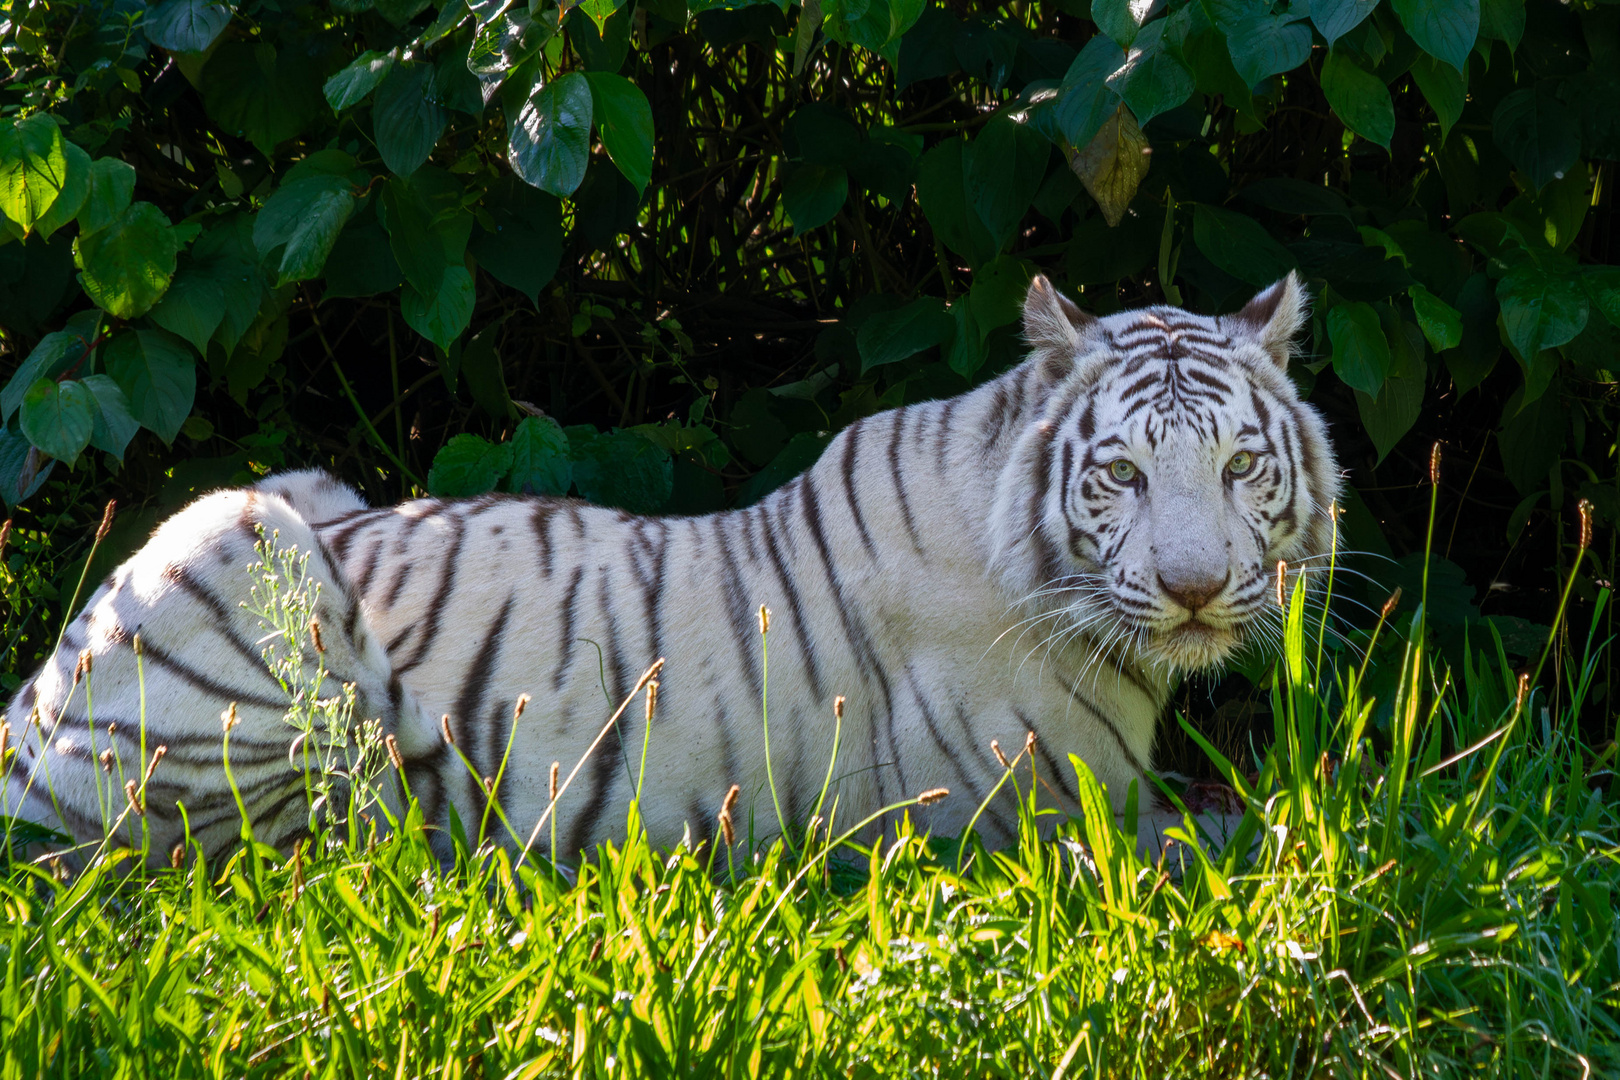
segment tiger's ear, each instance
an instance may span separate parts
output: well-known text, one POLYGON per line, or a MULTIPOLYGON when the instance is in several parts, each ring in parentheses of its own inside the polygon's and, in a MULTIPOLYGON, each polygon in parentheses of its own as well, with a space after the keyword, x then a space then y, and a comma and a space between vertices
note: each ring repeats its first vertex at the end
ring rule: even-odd
POLYGON ((1290 271, 1286 276, 1258 294, 1239 312, 1227 318, 1235 334, 1248 337, 1269 354, 1280 368, 1286 371, 1293 352, 1293 341, 1309 318, 1309 298, 1296 272, 1290 271))
POLYGON ((1044 275, 1035 275, 1028 289, 1023 308, 1024 336, 1033 350, 1047 353, 1049 359, 1060 358, 1065 365, 1071 363, 1086 331, 1096 320, 1059 292, 1044 275))

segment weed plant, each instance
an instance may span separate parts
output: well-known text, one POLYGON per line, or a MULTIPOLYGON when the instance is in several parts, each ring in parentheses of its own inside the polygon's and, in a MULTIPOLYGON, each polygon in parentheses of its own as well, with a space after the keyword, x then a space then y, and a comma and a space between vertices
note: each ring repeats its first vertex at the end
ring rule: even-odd
MULTIPOLYGON (((1536 684, 1542 668, 1515 674, 1498 641, 1472 643, 1460 671, 1431 664, 1421 602, 1406 623, 1393 726, 1373 731, 1366 669, 1335 654, 1300 585, 1291 597, 1273 692, 1275 739, 1252 774, 1209 750, 1247 807, 1233 840, 1215 852, 1187 817, 1170 855, 1147 862, 1083 762, 1071 757, 1086 816, 1072 819, 1037 807, 1032 754, 1009 760, 1000 797, 1019 801, 1021 829, 1014 847, 989 851, 974 833, 948 841, 918 833, 900 805, 883 837, 869 845, 814 818, 794 836, 655 850, 631 809, 622 842, 600 845, 571 877, 534 852, 453 828, 449 860, 434 850, 414 800, 399 814, 312 814, 316 831, 288 854, 252 841, 212 862, 196 849, 175 870, 144 870, 128 852, 103 851, 74 877, 44 861, 9 861, 0 877, 0 1078, 41 1077, 859 1077, 1612 1076, 1620 1074, 1620 856, 1609 743, 1600 753, 1581 743, 1577 721, 1606 641, 1593 629, 1573 646, 1552 693, 1536 684)), ((659 753, 655 724, 642 757, 659 753)), ((636 690, 657 693, 651 670, 636 690)))

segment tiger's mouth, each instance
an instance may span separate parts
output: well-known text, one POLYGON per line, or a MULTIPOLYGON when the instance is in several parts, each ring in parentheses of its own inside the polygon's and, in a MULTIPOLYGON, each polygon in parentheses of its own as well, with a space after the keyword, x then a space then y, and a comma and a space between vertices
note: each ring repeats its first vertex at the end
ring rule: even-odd
POLYGON ((1152 648, 1165 662, 1184 670, 1196 670, 1214 667, 1226 659, 1239 643, 1239 635, 1234 628, 1215 625, 1193 614, 1174 626, 1153 634, 1152 648))

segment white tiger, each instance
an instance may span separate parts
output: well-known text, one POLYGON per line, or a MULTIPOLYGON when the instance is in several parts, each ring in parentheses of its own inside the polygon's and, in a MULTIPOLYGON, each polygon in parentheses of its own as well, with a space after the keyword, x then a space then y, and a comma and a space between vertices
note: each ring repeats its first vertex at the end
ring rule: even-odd
MULTIPOLYGON (((548 806, 551 762, 573 765, 652 659, 665 656, 640 811, 655 842, 709 838, 728 787, 740 784, 744 803, 733 815, 760 836, 809 819, 834 747, 834 696, 847 698, 834 786, 840 824, 931 788, 951 794, 911 813, 939 835, 960 832, 1004 773, 990 743, 1015 751, 1032 731, 1043 802, 1078 812, 1070 752, 1087 762, 1120 809, 1133 782, 1148 806, 1155 724, 1183 672, 1215 666, 1265 624, 1279 559, 1300 573, 1328 552, 1339 474, 1321 420, 1286 377, 1292 342, 1306 318, 1306 295, 1291 274, 1232 315, 1213 319, 1162 306, 1091 318, 1037 277, 1024 302, 1027 361, 966 394, 869 416, 841 432, 814 467, 753 507, 697 517, 639 517, 569 499, 494 495, 370 509, 348 488, 315 470, 204 496, 170 519, 94 595, 51 659, 16 695, 6 713, 17 754, 1 810, 96 842, 125 801, 121 782, 167 746, 146 787, 152 858, 165 858, 185 831, 212 852, 237 839, 241 821, 221 767, 221 710, 237 709, 230 764, 260 839, 286 846, 308 822, 304 775, 290 763, 287 700, 260 657, 261 623, 243 607, 259 528, 310 554, 329 668, 396 740, 408 780, 430 824, 481 820, 489 779, 515 831, 525 833, 548 806), (759 606, 775 609, 768 673, 772 794, 767 782, 759 606), (144 670, 145 743, 134 639, 139 634, 144 670), (533 699, 513 731, 514 702, 533 699)), ((575 854, 623 827, 645 730, 637 707, 591 757, 556 809, 561 850, 575 854)), ((988 841, 1013 836, 1017 814, 1009 785, 978 821, 988 841)))

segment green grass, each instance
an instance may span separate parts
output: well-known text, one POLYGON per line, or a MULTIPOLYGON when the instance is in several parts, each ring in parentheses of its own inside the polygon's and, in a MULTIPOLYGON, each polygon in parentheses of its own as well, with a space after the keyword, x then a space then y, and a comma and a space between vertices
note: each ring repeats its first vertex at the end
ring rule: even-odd
MULTIPOLYGON (((413 811, 387 838, 349 826, 315 838, 291 857, 251 844, 226 861, 149 873, 112 854, 65 881, 44 864, 9 862, 0 881, 0 1076, 481 1076, 946 1076, 1613 1076, 1620 1072, 1620 850, 1610 758, 1582 744, 1577 723, 1605 642, 1592 627, 1547 688, 1525 694, 1496 642, 1471 650, 1461 671, 1437 672, 1419 644, 1395 649, 1402 675, 1390 726, 1372 730, 1362 670, 1334 662, 1296 593, 1273 697, 1276 733, 1254 783, 1221 761, 1250 810, 1224 855, 1183 843, 1178 867, 1140 862, 1125 830, 1100 810, 1083 821, 1033 811, 1028 757, 1005 780, 1024 805, 1020 842, 1008 851, 896 831, 869 848, 815 831, 755 848, 652 850, 631 815, 622 844, 599 847, 571 886, 545 864, 460 842, 455 866, 441 868, 413 811)), ((1083 798, 1101 808, 1104 794, 1076 763, 1083 798)), ((1423 642, 1421 605, 1405 639, 1423 642)))

